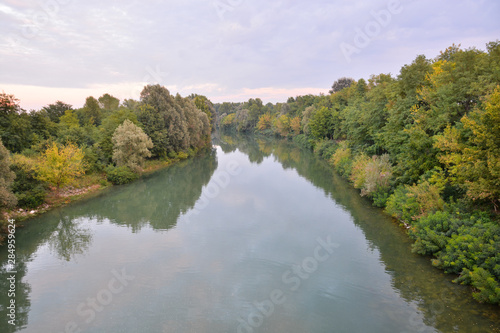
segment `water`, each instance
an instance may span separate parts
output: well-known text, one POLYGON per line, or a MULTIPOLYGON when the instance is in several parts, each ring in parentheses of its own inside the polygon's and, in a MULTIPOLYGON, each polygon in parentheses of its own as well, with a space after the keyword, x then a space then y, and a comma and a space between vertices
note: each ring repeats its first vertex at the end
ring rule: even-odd
POLYGON ((452 278, 433 268, 427 259, 410 253, 410 242, 402 230, 378 209, 374 208, 343 180, 310 153, 289 143, 248 138, 222 137, 212 152, 176 165, 131 184, 111 189, 97 197, 56 210, 33 220, 16 234, 16 326, 7 324, 8 284, 7 248, 1 248, 0 332, 21 332, 281 332, 499 332, 498 307, 478 304, 471 300, 470 289, 450 283, 452 278))

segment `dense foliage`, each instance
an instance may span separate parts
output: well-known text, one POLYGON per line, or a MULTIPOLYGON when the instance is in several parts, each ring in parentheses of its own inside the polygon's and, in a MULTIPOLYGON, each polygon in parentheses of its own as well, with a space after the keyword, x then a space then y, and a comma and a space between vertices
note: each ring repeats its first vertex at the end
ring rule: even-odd
POLYGON ((403 66, 397 78, 387 74, 374 75, 367 81, 342 78, 334 82, 329 95, 291 97, 287 103, 263 106, 259 99, 241 103, 226 103, 216 106, 218 123, 223 130, 250 131, 290 138, 324 158, 377 206, 385 208, 387 212, 405 224, 415 242, 414 252, 437 257, 432 263, 448 272, 460 275, 456 281, 475 287, 474 297, 481 302, 500 303, 500 237, 498 224, 500 209, 500 41, 487 43, 486 51, 452 45, 433 60, 420 55, 410 64, 403 66))
POLYGON ((44 204, 51 191, 55 193, 84 175, 88 175, 90 180, 85 183, 106 183, 106 179, 115 184, 122 184, 136 179, 142 170, 145 160, 149 158, 164 159, 175 158, 182 159, 192 155, 209 144, 215 113, 214 106, 205 96, 195 95, 185 98, 178 95, 172 96, 166 88, 158 85, 151 85, 144 88, 139 101, 129 100, 122 101, 108 94, 96 98, 91 96, 86 99, 82 108, 77 109, 59 100, 38 110, 27 112, 19 107, 19 100, 5 93, 0 94, 0 210, 0 221, 5 221, 5 216, 2 212, 15 206, 32 209, 44 204))

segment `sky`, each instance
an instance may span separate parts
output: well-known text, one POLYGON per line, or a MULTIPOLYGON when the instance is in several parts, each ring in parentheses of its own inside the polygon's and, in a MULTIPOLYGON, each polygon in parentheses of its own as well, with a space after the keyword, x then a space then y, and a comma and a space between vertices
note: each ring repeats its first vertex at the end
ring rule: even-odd
POLYGON ((174 94, 185 96, 195 93, 205 95, 214 102, 240 102, 259 97, 266 103, 284 102, 291 96, 327 93, 333 82, 340 77, 367 78, 374 74, 387 73, 397 76, 402 66, 410 63, 421 53, 432 59, 453 43, 485 50, 488 42, 500 39, 500 1, 496 0, 301 0, 184 0, 180 1, 158 0, 0 0, 0 90, 19 99, 22 109, 37 110, 58 100, 80 107, 88 96, 98 97, 108 93, 122 100, 128 98, 139 99, 142 88, 148 84, 163 84, 174 94))

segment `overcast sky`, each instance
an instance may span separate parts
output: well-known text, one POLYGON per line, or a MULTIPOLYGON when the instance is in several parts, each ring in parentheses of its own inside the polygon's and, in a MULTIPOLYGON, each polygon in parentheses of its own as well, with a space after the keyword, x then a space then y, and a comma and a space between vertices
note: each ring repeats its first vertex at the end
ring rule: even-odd
POLYGON ((500 39, 500 0, 412 0, 408 1, 360 0, 185 0, 179 1, 135 0, 0 0, 0 90, 18 97, 24 109, 38 109, 59 99, 80 108, 87 96, 109 93, 121 99, 130 98, 138 99, 142 87, 146 84, 159 83, 184 96, 194 93, 206 95, 214 102, 247 100, 252 97, 261 97, 266 103, 286 101, 287 97, 327 91, 338 77, 368 78, 371 74, 388 73, 397 75, 402 66, 412 62, 419 53, 433 58, 453 43, 484 50, 487 42, 500 39))

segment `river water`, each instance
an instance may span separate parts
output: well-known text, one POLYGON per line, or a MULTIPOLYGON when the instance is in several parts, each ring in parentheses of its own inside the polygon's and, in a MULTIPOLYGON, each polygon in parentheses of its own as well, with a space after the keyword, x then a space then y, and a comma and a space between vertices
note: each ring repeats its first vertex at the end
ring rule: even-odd
POLYGON ((0 332, 214 332, 332 333, 340 332, 499 332, 499 307, 477 304, 471 298, 469 289, 451 283, 451 277, 432 267, 429 259, 411 254, 411 244, 403 230, 380 210, 375 208, 310 152, 286 142, 224 136, 217 140, 212 151, 170 167, 128 185, 112 188, 96 197, 54 210, 31 221, 16 233, 16 266, 7 266, 7 248, 0 249, 1 276, 0 287, 0 332), (15 299, 15 326, 8 323, 9 303, 15 299), (9 294, 11 270, 15 270, 15 297, 9 294))

